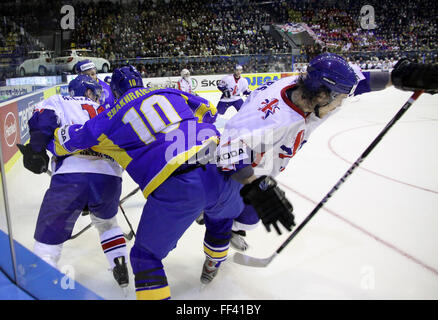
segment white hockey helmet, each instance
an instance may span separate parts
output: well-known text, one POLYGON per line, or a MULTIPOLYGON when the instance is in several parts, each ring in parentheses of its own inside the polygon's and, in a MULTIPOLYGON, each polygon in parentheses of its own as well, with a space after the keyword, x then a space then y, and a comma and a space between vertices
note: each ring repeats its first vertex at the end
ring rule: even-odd
POLYGON ((182 69, 181 73, 181 77, 186 78, 184 77, 189 77, 190 75, 190 73, 188 69, 182 69))

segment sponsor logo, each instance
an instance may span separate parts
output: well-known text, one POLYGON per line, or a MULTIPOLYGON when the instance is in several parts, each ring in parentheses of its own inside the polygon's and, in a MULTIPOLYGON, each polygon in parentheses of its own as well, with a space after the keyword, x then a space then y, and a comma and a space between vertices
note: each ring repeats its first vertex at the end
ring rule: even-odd
POLYGON ((60 130, 60 136, 62 143, 64 143, 68 141, 69 140, 70 140, 69 132, 68 131, 68 127, 62 127, 60 130))
POLYGON ((259 184, 259 188, 264 191, 265 191, 271 188, 271 187, 275 187, 275 185, 271 179, 266 179, 262 180, 259 184))
POLYGON ((32 116, 34 111, 35 105, 35 101, 29 101, 26 107, 18 112, 18 114, 20 121, 20 128, 22 137, 26 137, 29 134, 28 121, 32 116))
POLYGON ((222 80, 215 80, 203 79, 201 82, 201 87, 208 87, 212 86, 216 87, 219 83, 222 80))
POLYGON ((9 112, 6 116, 4 122, 4 134, 5 140, 8 146, 10 147, 14 146, 17 141, 18 132, 17 129, 17 120, 15 116, 12 112, 9 112))
POLYGON ((241 148, 237 149, 239 150, 233 150, 222 154, 217 156, 217 161, 219 162, 229 160, 233 158, 237 157, 242 154, 245 154, 245 151, 241 148))
POLYGON ((255 76, 245 77, 245 78, 247 81, 249 86, 259 86, 264 84, 268 81, 275 81, 279 79, 280 78, 276 75, 272 76, 255 76))

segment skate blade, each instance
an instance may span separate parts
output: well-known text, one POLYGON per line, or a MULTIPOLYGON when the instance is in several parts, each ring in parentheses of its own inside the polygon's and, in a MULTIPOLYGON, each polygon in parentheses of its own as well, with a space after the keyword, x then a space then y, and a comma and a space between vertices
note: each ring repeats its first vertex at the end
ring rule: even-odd
POLYGON ((208 285, 208 282, 207 284, 203 283, 200 283, 199 290, 199 292, 203 292, 208 285))

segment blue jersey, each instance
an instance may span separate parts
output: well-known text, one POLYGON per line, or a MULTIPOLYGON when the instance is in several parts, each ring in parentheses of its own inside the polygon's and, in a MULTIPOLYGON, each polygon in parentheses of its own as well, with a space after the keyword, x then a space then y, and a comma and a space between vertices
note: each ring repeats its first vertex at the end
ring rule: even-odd
POLYGON ((128 90, 111 109, 106 110, 83 125, 72 125, 55 129, 55 139, 49 148, 55 154, 60 156, 88 148, 110 156, 118 162, 141 188, 146 198, 177 169, 195 156, 198 152, 203 151, 217 144, 219 133, 213 124, 201 122, 202 117, 214 108, 206 99, 177 90, 168 88, 155 90, 141 87, 128 90))
POLYGON ((97 81, 102 87, 102 92, 101 96, 99 100, 100 105, 104 106, 107 109, 113 106, 115 102, 115 99, 111 89, 109 85, 105 82, 99 79, 97 79, 97 81))

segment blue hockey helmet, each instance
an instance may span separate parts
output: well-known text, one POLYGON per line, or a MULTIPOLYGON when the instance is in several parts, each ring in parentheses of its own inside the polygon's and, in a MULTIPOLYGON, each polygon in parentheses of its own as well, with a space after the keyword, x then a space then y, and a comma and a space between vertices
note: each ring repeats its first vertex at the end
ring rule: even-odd
POLYGON ((87 59, 80 61, 76 64, 75 71, 79 74, 84 72, 90 69, 94 69, 93 68, 97 70, 97 69, 95 65, 91 60, 87 59))
POLYGON ((334 92, 344 94, 353 94, 358 82, 355 72, 345 59, 335 54, 329 53, 323 53, 311 60, 307 68, 307 74, 304 79, 304 84, 310 91, 317 91, 322 85, 334 92))
POLYGON ((81 74, 76 77, 72 80, 70 82, 68 88, 71 97, 78 96, 85 96, 87 89, 90 89, 94 94, 96 98, 96 102, 100 97, 102 93, 102 86, 95 80, 90 76, 88 75, 83 75, 81 74))
POLYGON ((134 66, 128 65, 114 70, 112 75, 111 80, 110 86, 113 93, 116 97, 120 97, 122 95, 128 90, 132 88, 139 87, 143 87, 143 83, 141 75, 134 66))

